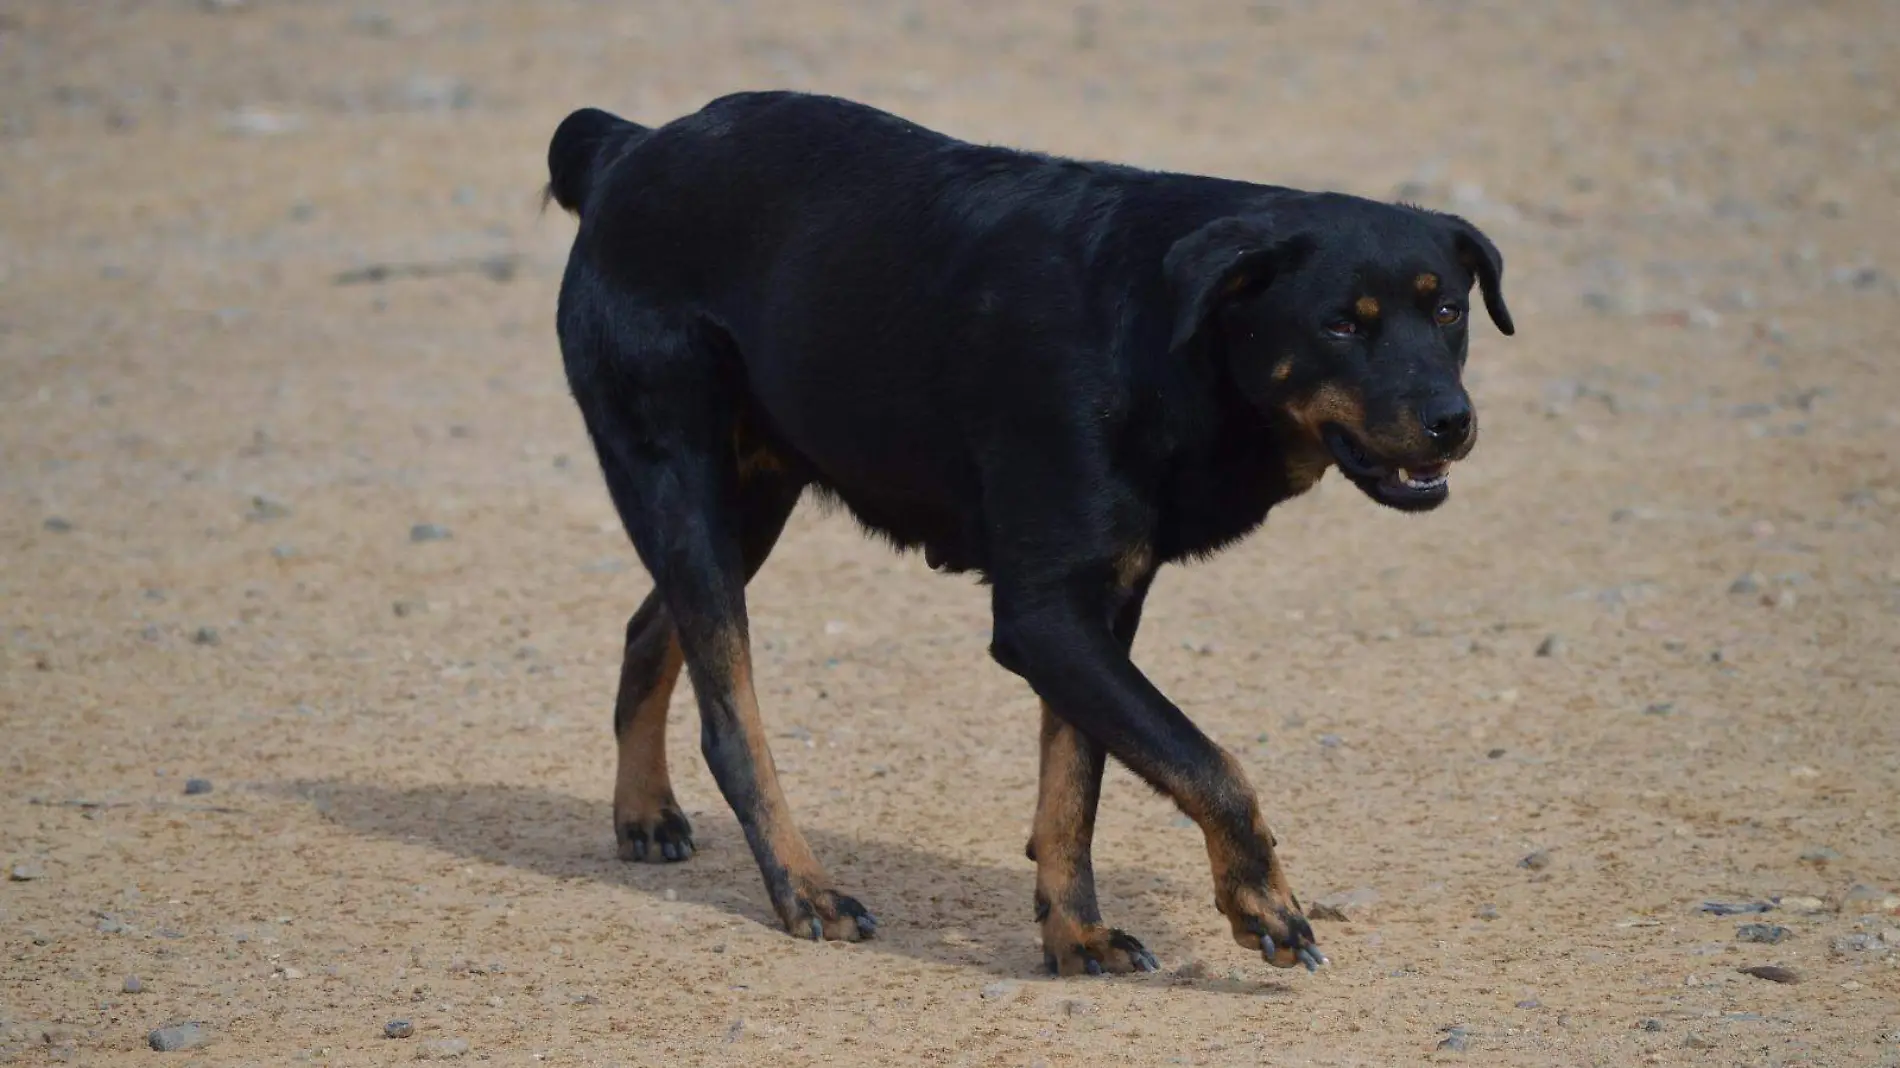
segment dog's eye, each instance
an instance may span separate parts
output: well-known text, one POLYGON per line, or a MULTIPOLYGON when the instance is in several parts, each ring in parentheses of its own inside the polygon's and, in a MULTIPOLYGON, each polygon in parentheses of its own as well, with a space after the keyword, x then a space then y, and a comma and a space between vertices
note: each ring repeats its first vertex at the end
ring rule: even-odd
POLYGON ((1324 328, 1327 333, 1339 337, 1348 337, 1356 335, 1359 331, 1358 324, 1352 320, 1342 319, 1327 324, 1324 328))
POLYGON ((1458 322, 1463 316, 1463 311, 1455 304, 1448 302, 1438 306, 1435 312, 1435 321, 1442 326, 1449 326, 1458 322))

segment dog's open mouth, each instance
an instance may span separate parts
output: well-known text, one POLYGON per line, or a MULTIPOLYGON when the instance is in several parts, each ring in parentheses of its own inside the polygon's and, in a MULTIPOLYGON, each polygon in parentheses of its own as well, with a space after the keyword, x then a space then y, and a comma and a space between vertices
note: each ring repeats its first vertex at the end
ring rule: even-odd
POLYGON ((1424 511, 1435 507, 1448 498, 1450 463, 1438 462, 1407 466, 1382 463, 1373 459, 1355 436, 1336 424, 1328 424, 1323 431, 1325 442, 1341 472, 1371 498, 1379 503, 1402 511, 1424 511))

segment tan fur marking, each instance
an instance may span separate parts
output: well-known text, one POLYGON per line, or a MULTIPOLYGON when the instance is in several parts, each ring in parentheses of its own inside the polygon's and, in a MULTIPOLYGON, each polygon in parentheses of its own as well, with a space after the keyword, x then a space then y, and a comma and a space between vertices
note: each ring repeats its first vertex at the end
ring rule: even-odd
POLYGON ((1293 367, 1293 358, 1289 356, 1281 359, 1273 368, 1271 372, 1271 379, 1277 383, 1283 383, 1290 377, 1293 367))
POLYGON ((1319 482, 1333 461, 1325 451, 1320 449, 1298 449, 1289 454, 1285 466, 1289 491, 1296 495, 1306 492, 1319 482))
POLYGON ((1117 582, 1124 591, 1133 589, 1151 571, 1153 562, 1152 552, 1148 546, 1144 544, 1134 546, 1126 550, 1116 561, 1115 565, 1117 582))
POLYGON ((1377 319, 1380 314, 1380 305, 1376 298, 1369 296, 1363 296, 1355 302, 1354 310, 1362 319, 1377 319))
POLYGON ((1365 416, 1363 401, 1356 391, 1335 382, 1321 384, 1308 398, 1287 405, 1286 410, 1295 423, 1315 440, 1319 439, 1321 427, 1327 423, 1338 423, 1355 431, 1362 430, 1365 416))
POLYGON ((619 700, 634 702, 633 711, 619 737, 614 806, 617 825, 633 823, 646 827, 657 826, 664 808, 675 804, 667 764, 665 735, 670 699, 683 663, 680 645, 669 625, 661 672, 644 693, 631 692, 644 681, 628 677, 636 669, 636 659, 630 656, 624 665, 619 700))
POLYGON ((1414 283, 1416 291, 1422 295, 1434 293, 1440 288, 1440 279, 1435 273, 1425 272, 1416 276, 1414 283))
POLYGON ((759 801, 758 817, 761 829, 780 864, 786 868, 796 886, 818 888, 828 886, 829 881, 792 818, 779 781, 757 701, 751 673, 749 649, 742 639, 735 642, 729 669, 735 710, 744 742, 751 755, 759 801))
POLYGON ((1298 962, 1288 919, 1302 915, 1276 853, 1277 842, 1260 810, 1256 794, 1232 754, 1223 752, 1220 768, 1214 769, 1186 796, 1177 795, 1175 800, 1204 830, 1218 909, 1228 917, 1235 941, 1247 949, 1260 949, 1257 926, 1272 936, 1277 950, 1268 960, 1277 967, 1292 967, 1298 962), (1249 814, 1249 826, 1239 836, 1218 816, 1243 805, 1249 814))
POLYGON ((1112 944, 1113 932, 1102 923, 1095 897, 1091 843, 1099 783, 1081 735, 1044 702, 1042 706, 1041 755, 1038 799, 1029 852, 1037 864, 1037 900, 1048 909, 1041 922, 1044 952, 1055 961, 1059 975, 1084 974, 1091 958, 1109 973, 1136 971, 1135 961, 1127 950, 1112 944))
MULTIPOLYGON (((753 815, 775 862, 784 869, 794 890, 806 899, 818 916, 824 937, 829 940, 853 940, 860 936, 854 919, 834 909, 832 882, 795 823, 777 775, 758 704, 752 677, 748 643, 741 634, 731 639, 725 667, 729 678, 733 706, 744 743, 750 754, 758 806, 753 815)), ((797 917, 781 913, 781 920, 795 937, 807 937, 807 931, 796 928, 797 917)))

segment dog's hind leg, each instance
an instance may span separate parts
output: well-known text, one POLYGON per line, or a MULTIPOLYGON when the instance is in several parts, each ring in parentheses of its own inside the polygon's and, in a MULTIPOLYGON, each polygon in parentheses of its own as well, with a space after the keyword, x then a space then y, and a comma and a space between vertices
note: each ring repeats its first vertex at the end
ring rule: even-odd
POLYGON ((871 935, 876 922, 858 902, 836 891, 793 821, 767 743, 752 678, 745 594, 747 576, 746 492, 734 436, 741 399, 722 379, 721 354, 690 330, 625 313, 607 325, 587 321, 583 308, 564 326, 563 343, 574 391, 599 455, 609 491, 659 594, 701 709, 702 753, 748 839, 775 909, 787 929, 801 938, 853 940, 871 935))
MULTIPOLYGON (((1104 925, 1097 900, 1092 865, 1092 838, 1107 750, 1071 725, 1043 702, 1038 803, 1027 855, 1037 864, 1035 907, 1042 934, 1045 964, 1052 973, 1066 975, 1155 971, 1159 962, 1136 938, 1104 925)), ((1137 577, 1114 622, 1116 638, 1131 647, 1152 574, 1137 577)))
MULTIPOLYGON (((629 620, 614 716, 618 753, 614 803, 614 824, 619 857, 631 861, 673 862, 688 859, 694 851, 691 826, 673 795, 664 740, 670 700, 684 660, 679 640, 660 592, 656 587, 629 620)), ((777 475, 759 474, 741 479, 741 538, 748 580, 764 565, 799 497, 801 486, 777 475)))

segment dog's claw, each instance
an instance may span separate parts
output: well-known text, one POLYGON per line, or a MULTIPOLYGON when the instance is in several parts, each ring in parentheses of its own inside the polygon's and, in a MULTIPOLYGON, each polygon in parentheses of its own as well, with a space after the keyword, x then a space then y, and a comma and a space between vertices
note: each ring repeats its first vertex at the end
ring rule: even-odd
POLYGON ((1088 975, 1095 976, 1103 975, 1103 969, 1100 963, 1092 958, 1085 960, 1085 970, 1088 975))
POLYGON ((873 914, 868 911, 863 911, 854 917, 860 936, 864 938, 873 937, 877 929, 878 922, 873 914))
POLYGON ((1320 965, 1328 963, 1328 959, 1313 946, 1307 945, 1300 948, 1297 952, 1297 956, 1306 966, 1309 973, 1316 972, 1320 965))
POLYGON ((809 922, 811 939, 815 942, 820 942, 824 941, 824 937, 822 923, 818 918, 814 917, 809 922))
POLYGON ((1157 958, 1150 952, 1144 948, 1132 958, 1135 969, 1139 972, 1154 972, 1159 970, 1159 964, 1157 958))
POLYGON ((1270 934, 1264 933, 1260 935, 1260 945, 1261 951, 1264 957, 1270 960, 1277 952, 1277 947, 1273 939, 1270 934))

